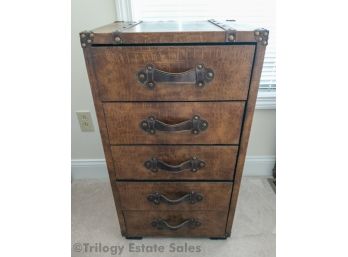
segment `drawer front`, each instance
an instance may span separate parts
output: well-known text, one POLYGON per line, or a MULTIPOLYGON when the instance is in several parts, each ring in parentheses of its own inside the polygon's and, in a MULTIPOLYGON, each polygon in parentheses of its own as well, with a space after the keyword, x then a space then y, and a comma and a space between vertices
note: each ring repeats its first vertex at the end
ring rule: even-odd
POLYGON ((121 202, 121 206, 123 210, 196 210, 227 210, 229 204, 232 187, 232 182, 116 182, 116 189, 119 195, 121 202))
POLYGON ((198 237, 225 237, 225 229, 227 216, 227 212, 207 211, 204 212, 200 211, 163 211, 153 212, 123 211, 127 230, 127 236, 150 236, 187 237, 191 236, 198 237))
POLYGON ((236 101, 234 102, 173 102, 151 103, 103 103, 108 131, 110 144, 238 144, 240 135, 245 102, 236 101))
POLYGON ((169 100, 173 101, 188 100, 246 100, 248 91, 255 47, 251 45, 217 45, 213 46, 175 46, 131 47, 91 47, 91 54, 98 87, 99 96, 102 101, 160 101, 169 100), (147 64, 152 64, 152 72, 148 73, 147 64), (203 72, 198 71, 199 64, 203 65, 203 72), (150 79, 153 83, 152 87, 148 86, 150 79), (200 86, 198 81, 203 81, 204 85, 200 86))
POLYGON ((141 180, 165 180, 178 179, 182 180, 186 179, 197 180, 232 180, 233 178, 238 148, 237 146, 159 146, 113 146, 111 147, 115 170, 117 179, 126 179, 130 180, 134 179, 141 180))

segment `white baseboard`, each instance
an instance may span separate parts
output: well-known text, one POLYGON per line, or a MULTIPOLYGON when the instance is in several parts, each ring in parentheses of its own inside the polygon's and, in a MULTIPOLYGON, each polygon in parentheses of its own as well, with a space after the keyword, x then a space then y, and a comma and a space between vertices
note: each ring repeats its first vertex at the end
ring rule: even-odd
POLYGON ((107 180, 108 178, 107 166, 106 165, 105 159, 72 159, 71 162, 71 170, 72 180, 81 179, 96 179, 107 180))
MULTIPOLYGON (((108 178, 106 163, 104 159, 72 159, 71 164, 72 180, 83 179, 92 179, 107 180, 108 178)), ((272 172, 275 162, 275 156, 247 156, 246 159, 243 175, 246 176, 271 176, 272 172)))
POLYGON ((243 175, 246 176, 268 176, 266 177, 272 176, 273 172, 274 164, 275 166, 276 157, 274 156, 266 156, 261 155, 257 156, 247 156, 245 162, 243 175))

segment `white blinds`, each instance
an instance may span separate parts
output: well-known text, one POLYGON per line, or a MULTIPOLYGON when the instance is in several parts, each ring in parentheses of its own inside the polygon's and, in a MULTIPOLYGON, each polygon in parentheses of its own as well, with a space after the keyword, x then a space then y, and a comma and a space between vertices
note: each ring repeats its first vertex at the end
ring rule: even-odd
POLYGON ((189 20, 226 19, 234 19, 239 22, 266 28, 270 30, 269 43, 266 54, 264 64, 260 85, 261 91, 275 91, 276 85, 276 62, 275 39, 275 0, 264 1, 256 0, 181 0, 131 0, 131 11, 133 20, 150 20, 154 21, 159 20, 189 20))

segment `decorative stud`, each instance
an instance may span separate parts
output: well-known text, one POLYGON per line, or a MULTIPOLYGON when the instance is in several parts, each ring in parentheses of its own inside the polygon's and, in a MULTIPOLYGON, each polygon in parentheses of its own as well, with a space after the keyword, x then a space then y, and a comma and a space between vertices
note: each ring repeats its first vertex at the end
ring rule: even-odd
POLYGON ((261 28, 262 29, 258 29, 254 31, 255 39, 257 41, 263 45, 266 46, 268 43, 268 39, 269 31, 265 29, 261 28))
POLYGON ((120 43, 121 42, 121 38, 118 36, 116 36, 114 40, 116 41, 114 42, 120 43))
POLYGON ((84 31, 80 33, 80 42, 82 47, 84 48, 92 44, 93 42, 93 33, 90 31, 84 31))
POLYGON ((203 65, 202 64, 198 64, 197 67, 198 69, 202 69, 203 67, 203 65))

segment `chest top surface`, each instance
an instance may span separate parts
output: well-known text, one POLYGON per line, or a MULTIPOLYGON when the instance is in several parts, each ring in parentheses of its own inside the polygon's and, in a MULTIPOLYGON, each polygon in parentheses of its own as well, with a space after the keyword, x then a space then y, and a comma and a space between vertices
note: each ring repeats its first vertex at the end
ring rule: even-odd
POLYGON ((219 21, 211 19, 204 21, 159 21, 153 22, 131 21, 129 22, 119 21, 88 31, 84 31, 80 33, 81 43, 83 47, 91 45, 148 44, 163 44, 190 43, 259 43, 263 45, 267 45, 269 31, 263 28, 257 28, 239 23, 232 20, 219 21))

